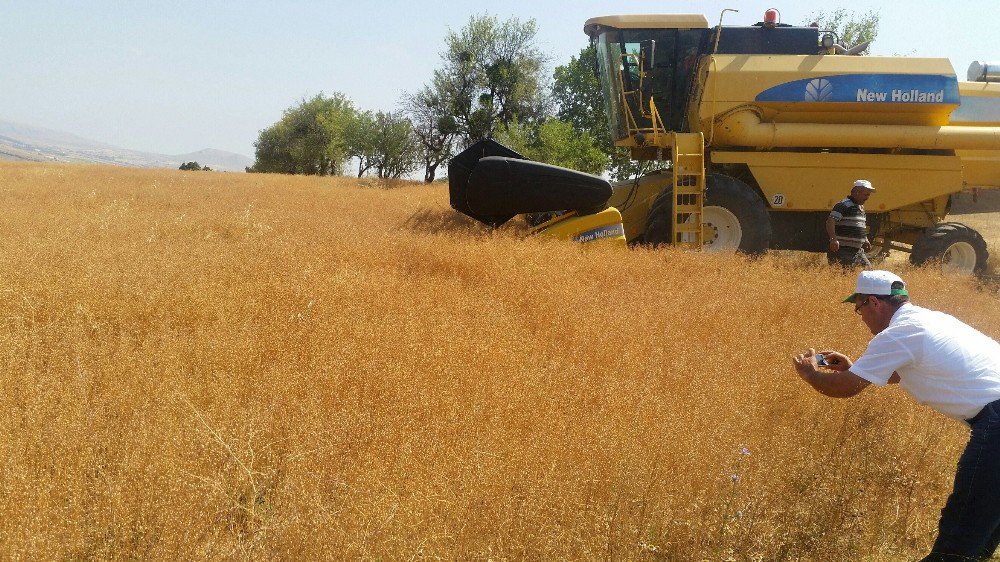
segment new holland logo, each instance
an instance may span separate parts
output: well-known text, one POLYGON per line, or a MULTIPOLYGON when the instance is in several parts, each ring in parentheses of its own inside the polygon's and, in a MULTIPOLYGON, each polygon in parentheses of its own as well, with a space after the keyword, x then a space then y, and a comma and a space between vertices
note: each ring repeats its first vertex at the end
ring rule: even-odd
POLYGON ((805 91, 805 101, 811 101, 820 102, 828 100, 833 94, 833 86, 829 80, 822 78, 818 78, 812 80, 807 83, 805 91))
POLYGON ((763 91, 755 97, 756 101, 769 102, 842 103, 945 104, 959 105, 960 101, 957 78, 953 75, 861 74, 817 76, 779 84, 763 91))

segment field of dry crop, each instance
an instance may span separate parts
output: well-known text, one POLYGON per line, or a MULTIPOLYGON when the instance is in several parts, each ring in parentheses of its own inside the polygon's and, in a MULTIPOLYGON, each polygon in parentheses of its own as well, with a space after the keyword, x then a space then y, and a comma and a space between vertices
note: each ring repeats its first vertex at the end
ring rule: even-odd
MULTIPOLYGON (((8 559, 559 560, 907 560, 927 552, 967 429, 914 403, 896 388, 870 390, 847 402, 823 398, 797 379, 789 357, 808 346, 838 348, 855 357, 864 349, 868 332, 842 300, 854 279, 785 254, 759 259, 580 245, 522 237, 513 229, 490 234, 450 211, 445 186, 401 185, 388 189, 344 179, 0 163, 0 434, 0 551, 8 559)), ((916 302, 950 312, 994 336, 1000 336, 1000 308, 995 288, 899 265, 916 302)))

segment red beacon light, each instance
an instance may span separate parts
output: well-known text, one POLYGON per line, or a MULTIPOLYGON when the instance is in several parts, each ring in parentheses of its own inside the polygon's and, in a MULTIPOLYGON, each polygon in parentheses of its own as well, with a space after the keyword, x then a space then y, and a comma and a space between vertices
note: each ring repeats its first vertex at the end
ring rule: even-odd
POLYGON ((780 14, 778 10, 774 8, 770 8, 765 11, 764 16, 764 23, 765 27, 775 27, 779 24, 780 20, 780 14))

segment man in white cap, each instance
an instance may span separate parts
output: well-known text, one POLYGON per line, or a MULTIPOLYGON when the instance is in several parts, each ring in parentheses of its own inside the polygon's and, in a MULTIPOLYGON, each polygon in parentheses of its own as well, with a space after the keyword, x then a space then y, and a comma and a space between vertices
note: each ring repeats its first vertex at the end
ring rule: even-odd
POLYGON ((828 261, 831 265, 839 264, 845 267, 871 267, 865 252, 872 248, 868 236, 864 204, 875 190, 869 180, 859 179, 854 182, 850 195, 836 204, 832 210, 826 222, 826 232, 829 238, 828 261))
POLYGON ((855 310, 874 336, 863 355, 854 363, 843 352, 821 351, 826 370, 819 371, 816 351, 811 349, 792 358, 799 376, 823 395, 841 398, 852 397, 871 385, 898 384, 917 401, 971 426, 971 437, 959 461, 953 491, 941 513, 938 536, 931 553, 923 561, 989 559, 1000 543, 1000 343, 947 314, 919 307, 910 303, 907 289, 902 279, 889 271, 861 271, 854 293, 843 301, 854 304, 855 310))

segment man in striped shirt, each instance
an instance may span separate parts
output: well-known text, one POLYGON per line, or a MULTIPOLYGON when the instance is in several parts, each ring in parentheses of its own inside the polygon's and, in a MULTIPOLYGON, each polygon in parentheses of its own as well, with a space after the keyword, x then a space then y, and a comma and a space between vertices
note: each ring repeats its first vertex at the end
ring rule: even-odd
POLYGON ((867 237, 866 213, 863 205, 875 190, 868 180, 860 179, 855 181, 850 196, 837 203, 832 210, 826 223, 826 231, 829 237, 828 261, 831 265, 836 264, 846 267, 871 267, 865 252, 871 249, 871 244, 867 237))

